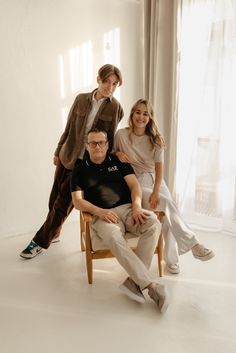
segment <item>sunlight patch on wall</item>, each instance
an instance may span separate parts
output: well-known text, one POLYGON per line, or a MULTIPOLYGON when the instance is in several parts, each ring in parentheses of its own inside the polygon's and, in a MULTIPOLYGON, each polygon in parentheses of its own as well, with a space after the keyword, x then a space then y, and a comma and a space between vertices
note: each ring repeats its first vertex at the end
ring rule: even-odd
MULTIPOLYGON (((62 127, 62 131, 65 128, 68 114, 71 104, 71 97, 82 92, 87 92, 92 91, 95 78, 94 73, 94 61, 93 44, 91 40, 89 40, 78 46, 70 48, 67 53, 63 55, 59 55, 58 61, 59 69, 60 99, 61 98, 63 102, 61 111, 62 127)), ((120 68, 120 28, 115 28, 103 34, 103 64, 110 63, 120 68)), ((119 86, 116 90, 114 95, 116 99, 120 100, 120 90, 119 86)))
POLYGON ((92 79, 93 69, 92 71, 93 63, 93 59, 92 42, 88 41, 79 46, 80 47, 71 48, 69 52, 69 58, 70 80, 70 87, 71 93, 75 93, 80 90, 84 89, 92 84, 92 79))
MULTIPOLYGON (((104 54, 104 63, 109 63, 114 65, 120 68, 120 28, 115 28, 115 29, 105 33, 103 38, 104 54)), ((118 87, 115 92, 114 96, 119 100, 120 100, 120 88, 118 87)))
POLYGON ((92 41, 87 41, 76 47, 70 48, 68 52, 64 55, 59 55, 58 59, 59 73, 60 97, 63 102, 63 106, 61 110, 62 132, 66 125, 68 113, 71 105, 71 97, 79 93, 79 91, 90 91, 92 86, 94 77, 93 66, 93 50, 92 41))
POLYGON ((60 93, 61 99, 64 99, 65 97, 65 83, 64 70, 65 72, 64 65, 64 60, 62 55, 60 55, 59 58, 59 71, 60 87, 60 93))

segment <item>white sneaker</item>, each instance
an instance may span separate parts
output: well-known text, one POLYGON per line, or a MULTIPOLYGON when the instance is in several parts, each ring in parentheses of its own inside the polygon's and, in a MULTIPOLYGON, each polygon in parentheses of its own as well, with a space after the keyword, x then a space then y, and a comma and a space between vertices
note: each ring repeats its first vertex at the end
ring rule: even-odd
POLYGON ((197 244, 191 249, 192 251, 192 253, 195 258, 201 260, 201 261, 205 261, 209 260, 215 256, 214 252, 211 250, 206 248, 201 244, 197 244))
POLYGON ((180 272, 180 270, 179 263, 174 263, 176 264, 167 264, 166 267, 167 271, 172 274, 179 274, 180 272))

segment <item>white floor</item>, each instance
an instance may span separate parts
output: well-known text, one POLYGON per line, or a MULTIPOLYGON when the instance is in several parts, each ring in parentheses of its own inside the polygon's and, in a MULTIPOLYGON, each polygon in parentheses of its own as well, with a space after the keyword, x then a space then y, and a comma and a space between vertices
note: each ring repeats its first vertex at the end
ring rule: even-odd
MULTIPOLYGON (((80 253, 78 225, 74 223, 69 223, 64 226, 60 243, 51 245, 50 249, 31 260, 22 260, 18 254, 30 239, 32 235, 5 238, 0 241, 1 270, 0 275, 0 353, 40 353, 44 352, 67 353, 79 352, 84 353, 115 353, 119 352, 152 353, 162 352, 167 353, 236 353, 236 237, 220 234, 207 234, 199 233, 200 240, 216 251, 216 258, 204 263, 194 259, 190 253, 181 257, 181 275, 167 275, 161 279, 169 287, 172 302, 166 314, 161 315, 153 302, 147 297, 147 304, 139 304, 132 301, 119 292, 118 287, 125 277, 125 273, 114 259, 100 260, 95 261, 94 285, 87 284, 84 254, 80 253)), ((157 273, 156 259, 154 258, 152 266, 153 275, 157 273)))

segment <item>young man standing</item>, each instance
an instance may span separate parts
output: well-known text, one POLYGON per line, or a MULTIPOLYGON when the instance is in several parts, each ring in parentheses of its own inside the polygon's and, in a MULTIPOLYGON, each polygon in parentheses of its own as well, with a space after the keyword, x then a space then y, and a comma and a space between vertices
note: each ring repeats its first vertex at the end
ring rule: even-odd
POLYGON ((168 294, 163 285, 154 282, 149 270, 160 232, 161 226, 155 214, 151 211, 144 210, 141 205, 142 193, 138 181, 130 164, 120 162, 118 158, 107 153, 109 146, 106 132, 97 129, 93 129, 88 133, 86 147, 88 154, 86 158, 78 160, 72 173, 71 182, 72 200, 76 209, 91 213, 93 217, 91 224, 91 232, 96 234, 101 238, 105 245, 113 254, 129 276, 120 287, 123 292, 132 299, 140 302, 144 302, 145 298, 142 291, 147 288, 149 296, 154 300, 161 312, 166 312, 168 305, 168 294), (135 253, 131 250, 124 237, 126 231, 138 236, 138 244, 135 253))
POLYGON ((69 113, 67 124, 57 146, 53 160, 56 167, 54 183, 52 189, 49 200, 49 211, 46 220, 29 244, 20 254, 20 256, 27 259, 31 259, 41 252, 43 248, 46 249, 50 246, 51 242, 56 240, 59 236, 61 227, 73 208, 70 190, 70 176, 76 160, 83 157, 85 150, 85 141, 87 133, 92 127, 96 127, 107 132, 108 139, 111 149, 113 145, 114 134, 120 121, 123 116, 123 110, 119 102, 112 96, 118 85, 122 85, 122 76, 120 70, 116 67, 107 63, 99 69, 97 78, 98 88, 89 93, 83 93, 78 95, 73 104, 69 113))

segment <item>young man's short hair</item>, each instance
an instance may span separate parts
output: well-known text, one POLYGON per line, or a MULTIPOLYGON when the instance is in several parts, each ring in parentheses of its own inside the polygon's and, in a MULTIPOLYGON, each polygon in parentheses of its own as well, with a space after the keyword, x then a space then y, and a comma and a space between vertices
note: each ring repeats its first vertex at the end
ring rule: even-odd
POLYGON ((119 82, 119 86, 121 86, 123 81, 122 79, 122 75, 120 71, 116 66, 109 64, 105 64, 99 69, 98 74, 98 75, 102 81, 103 82, 111 75, 113 74, 117 76, 119 82))

